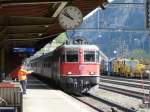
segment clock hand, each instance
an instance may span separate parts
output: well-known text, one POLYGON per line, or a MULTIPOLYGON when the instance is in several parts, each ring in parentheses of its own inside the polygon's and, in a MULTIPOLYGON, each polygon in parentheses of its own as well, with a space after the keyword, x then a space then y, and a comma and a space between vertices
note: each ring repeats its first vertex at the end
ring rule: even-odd
POLYGON ((69 15, 65 10, 63 14, 65 14, 63 15, 71 19, 72 20, 74 20, 74 18, 69 15))

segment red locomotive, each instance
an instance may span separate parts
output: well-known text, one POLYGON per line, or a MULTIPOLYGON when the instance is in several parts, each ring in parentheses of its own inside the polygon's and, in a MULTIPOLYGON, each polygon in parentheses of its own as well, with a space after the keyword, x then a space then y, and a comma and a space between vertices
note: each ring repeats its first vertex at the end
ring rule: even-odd
POLYGON ((99 84, 100 73, 99 69, 100 71, 99 57, 100 59, 99 48, 95 45, 79 44, 75 44, 73 45, 64 45, 58 48, 52 52, 46 54, 31 61, 30 60, 31 65, 30 65, 32 70, 36 73, 37 73, 41 76, 48 77, 46 78, 52 79, 55 83, 68 92, 75 93, 85 93, 89 91, 92 88, 99 84))

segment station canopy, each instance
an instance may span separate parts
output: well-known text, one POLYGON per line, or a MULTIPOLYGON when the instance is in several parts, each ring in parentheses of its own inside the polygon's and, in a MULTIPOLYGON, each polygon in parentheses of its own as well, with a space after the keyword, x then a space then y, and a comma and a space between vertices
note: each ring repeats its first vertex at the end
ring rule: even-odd
POLYGON ((13 48, 24 47, 34 48, 39 49, 48 42, 53 40, 57 35, 64 31, 59 25, 58 20, 57 18, 63 8, 67 6, 75 6, 79 8, 82 12, 84 16, 97 7, 100 6, 104 9, 103 5, 108 3, 107 0, 0 0, 0 48, 5 48, 7 52, 8 51, 13 48))

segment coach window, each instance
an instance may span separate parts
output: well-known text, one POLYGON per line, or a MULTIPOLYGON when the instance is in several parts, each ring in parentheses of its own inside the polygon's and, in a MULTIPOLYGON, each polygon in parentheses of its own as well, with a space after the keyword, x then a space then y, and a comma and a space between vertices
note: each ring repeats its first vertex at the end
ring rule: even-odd
POLYGON ((84 51, 84 62, 95 62, 95 51, 84 51))
POLYGON ((66 54, 66 61, 69 62, 78 62, 78 51, 67 51, 66 54))

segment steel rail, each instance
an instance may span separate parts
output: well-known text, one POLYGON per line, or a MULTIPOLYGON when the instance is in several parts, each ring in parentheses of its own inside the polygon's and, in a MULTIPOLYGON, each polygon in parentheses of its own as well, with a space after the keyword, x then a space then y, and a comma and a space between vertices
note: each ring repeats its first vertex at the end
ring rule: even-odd
POLYGON ((129 90, 116 87, 112 87, 104 85, 100 85, 99 88, 102 89, 114 92, 122 94, 136 98, 141 99, 145 99, 143 98, 148 97, 149 94, 146 94, 141 92, 133 91, 129 90), (144 94, 145 94, 145 95, 144 96, 144 94))
POLYGON ((149 84, 150 82, 149 80, 145 79, 141 80, 143 79, 135 79, 129 78, 131 79, 127 78, 116 77, 110 76, 106 76, 102 75, 104 76, 101 75, 101 79, 110 79, 123 81, 132 82, 141 83, 143 80, 144 84, 149 84))
POLYGON ((72 95, 71 94, 72 97, 85 104, 97 111, 100 112, 104 112, 104 110, 94 106, 91 104, 85 101, 80 99, 79 97, 72 95))
POLYGON ((72 94, 72 97, 87 105, 96 110, 99 112, 105 112, 109 110, 111 112, 111 111, 114 112, 112 111, 118 112, 118 110, 128 112, 136 112, 136 110, 130 108, 123 105, 120 105, 119 103, 106 99, 99 96, 97 96, 93 94, 89 93, 91 94, 89 94, 84 97, 88 97, 91 98, 96 101, 100 101, 99 102, 104 104, 110 107, 110 109, 106 110, 105 109, 101 107, 100 109, 100 107, 96 107, 92 105, 90 101, 84 101, 84 99, 80 99, 80 97, 74 96, 72 94))
POLYGON ((95 94, 91 94, 88 96, 94 99, 107 104, 111 106, 111 107, 115 107, 119 109, 120 110, 122 110, 126 112, 135 112, 137 111, 125 106, 113 101, 107 99, 99 96, 93 95, 95 94))
POLYGON ((132 87, 140 88, 144 87, 144 89, 149 89, 149 85, 147 84, 133 83, 125 81, 120 81, 109 79, 100 79, 101 82, 104 82, 109 83, 122 85, 132 87))

